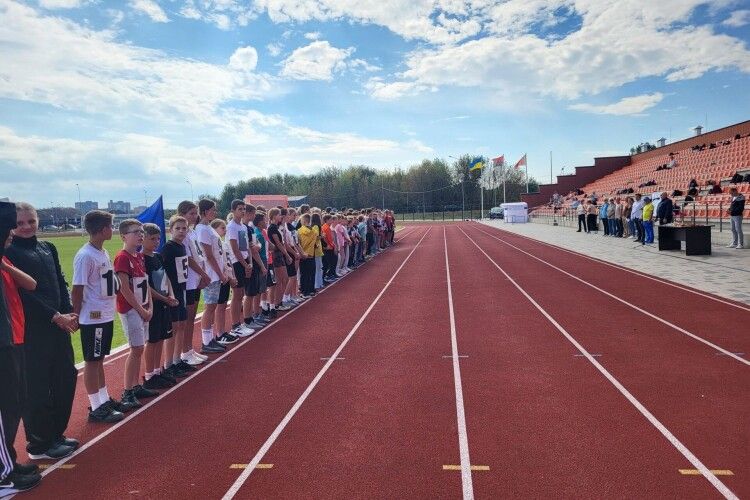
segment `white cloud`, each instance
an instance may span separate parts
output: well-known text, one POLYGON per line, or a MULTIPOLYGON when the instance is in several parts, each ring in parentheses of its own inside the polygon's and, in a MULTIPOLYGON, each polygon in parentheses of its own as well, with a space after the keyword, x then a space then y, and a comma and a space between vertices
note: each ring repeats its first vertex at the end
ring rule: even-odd
POLYGON ((237 49, 230 58, 229 65, 231 68, 248 72, 255 70, 258 60, 258 55, 256 49, 250 46, 246 46, 237 49))
POLYGON ((130 4, 133 9, 146 15, 153 21, 163 23, 170 22, 166 14, 158 4, 152 0, 130 0, 130 4))
POLYGON ((744 26, 750 24, 750 10, 738 10, 731 13, 730 17, 723 21, 722 25, 731 27, 735 28, 744 26))
POLYGON ((282 53, 283 47, 281 44, 274 43, 271 43, 267 44, 266 48, 268 52, 272 57, 276 57, 282 53))
POLYGON ((230 0, 185 0, 179 12, 180 15, 186 18, 203 21, 207 23, 212 24, 220 30, 227 31, 232 29, 237 26, 243 27, 256 17, 256 13, 244 1, 230 0))
POLYGON ((343 70, 346 66, 345 60, 354 52, 354 48, 341 49, 332 46, 326 41, 316 41, 306 46, 295 49, 282 63, 281 75, 288 78, 299 80, 319 80, 328 81, 332 80, 334 72, 343 70))
POLYGON ((664 96, 662 93, 657 92, 650 94, 645 94, 637 96, 626 97, 615 103, 607 105, 594 105, 586 103, 581 103, 570 105, 569 109, 597 114, 622 115, 627 115, 640 114, 661 102, 664 96))
POLYGON ((319 40, 321 36, 321 32, 309 32, 304 34, 304 37, 309 40, 319 40))
POLYGON ((47 9, 71 9, 80 7, 86 3, 88 3, 88 0, 39 0, 39 5, 47 9))

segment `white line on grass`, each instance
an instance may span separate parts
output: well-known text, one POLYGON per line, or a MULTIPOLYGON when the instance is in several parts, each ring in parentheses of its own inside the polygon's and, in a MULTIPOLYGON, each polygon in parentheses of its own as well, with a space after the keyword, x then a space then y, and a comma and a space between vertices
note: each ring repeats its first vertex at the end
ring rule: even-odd
MULTIPOLYGON (((142 407, 128 414, 126 418, 114 425, 84 444, 72 454, 52 464, 41 473, 42 476, 46 476, 94 445, 173 392, 186 385, 186 382, 203 373, 213 366, 217 365, 227 356, 246 344, 256 339, 289 316, 299 310, 313 300, 307 300, 292 310, 270 323, 258 333, 251 337, 246 338, 237 343, 235 347, 227 351, 209 362, 204 368, 194 372, 176 385, 165 391, 142 407)), ((318 295, 324 293, 354 273, 349 273, 319 292, 318 295)), ((397 241, 401 241, 415 231, 411 231, 409 234, 405 234, 397 241)))
POLYGON ((461 228, 459 228, 464 234, 479 250, 532 304, 561 334, 570 342, 657 430, 712 484, 726 499, 738 500, 737 496, 723 483, 675 436, 637 399, 605 368, 566 330, 541 306, 461 228))
POLYGON ((446 229, 444 225, 444 236, 445 258, 451 337, 453 374, 454 379, 459 446, 463 496, 463 500, 471 500, 474 498, 468 437, 464 406, 456 330, 451 281, 446 233, 446 229))
POLYGON ((718 302, 743 310, 750 312, 750 307, 730 302, 702 292, 648 275, 620 265, 596 258, 565 248, 556 246, 546 242, 532 238, 528 236, 511 232, 495 226, 484 224, 487 226, 503 232, 515 235, 533 242, 547 246, 557 250, 561 250, 570 254, 612 267, 622 271, 630 273, 666 285, 718 302))
POLYGON ((541 259, 526 251, 506 241, 478 228, 477 230, 513 248, 574 279, 625 305, 670 327, 685 335, 706 345, 750 367, 750 360, 746 360, 723 348, 664 319, 629 302, 605 290, 562 269, 541 259))
POLYGON ((255 455, 241 474, 232 485, 222 498, 226 500, 232 499, 237 493, 275 442, 302 405, 354 335, 372 310, 427 235, 432 230, 429 228, 397 269, 347 335, 336 350, 280 422, 255 455))

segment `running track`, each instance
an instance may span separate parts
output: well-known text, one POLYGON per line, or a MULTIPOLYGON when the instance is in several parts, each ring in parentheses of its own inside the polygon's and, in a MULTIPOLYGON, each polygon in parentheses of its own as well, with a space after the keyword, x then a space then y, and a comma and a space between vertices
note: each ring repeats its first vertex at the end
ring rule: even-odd
MULTIPOLYGON (((80 382, 69 435, 81 439, 84 447, 71 457, 50 467, 42 484, 25 498, 470 498, 555 497, 598 498, 746 498, 750 496, 750 364, 750 307, 652 279, 481 224, 414 224, 398 234, 398 244, 247 341, 238 344, 191 377, 115 427, 85 423, 86 397, 80 382)), ((120 388, 124 357, 106 366, 110 386, 120 388)))

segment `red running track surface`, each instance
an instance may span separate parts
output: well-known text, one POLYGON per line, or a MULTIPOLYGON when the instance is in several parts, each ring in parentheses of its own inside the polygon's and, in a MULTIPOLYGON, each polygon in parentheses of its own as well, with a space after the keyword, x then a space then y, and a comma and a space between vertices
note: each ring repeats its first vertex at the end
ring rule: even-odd
MULTIPOLYGON (((750 312, 501 231, 471 223, 445 224, 434 223, 407 227, 399 244, 228 354, 115 428, 84 423, 86 395, 79 388, 69 434, 88 443, 61 468, 50 472, 29 498, 220 498, 235 484, 235 498, 461 498, 491 498, 546 497, 607 498, 717 498, 722 493, 701 475, 681 475, 678 470, 694 468, 687 458, 604 376, 516 286, 515 282, 605 369, 709 469, 732 470, 733 476, 716 476, 729 495, 749 496, 750 367, 665 324, 672 324, 733 353, 748 348, 747 334, 735 325, 747 325, 750 312), (470 461, 477 471, 443 470, 444 465, 460 466, 454 360, 460 368, 470 461), (653 318, 559 271, 566 271, 664 319, 653 318), (452 359, 449 285, 452 293, 459 359, 452 359), (248 463, 255 457, 267 467, 245 472, 231 465, 248 463), (698 318, 694 311, 729 320, 725 323, 698 318), (339 361, 324 361, 340 348, 339 361), (447 280, 446 251, 452 281, 447 280)), ((122 359, 107 366, 107 376, 120 384, 122 359)))

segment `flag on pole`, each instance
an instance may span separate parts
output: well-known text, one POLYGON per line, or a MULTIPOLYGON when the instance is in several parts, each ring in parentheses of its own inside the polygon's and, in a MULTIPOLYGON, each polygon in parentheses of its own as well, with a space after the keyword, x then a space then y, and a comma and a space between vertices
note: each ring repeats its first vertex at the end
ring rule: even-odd
POLYGON ((504 155, 500 155, 499 157, 495 158, 492 159, 493 165, 496 166, 500 166, 504 164, 504 155))
POLYGON ((522 158, 517 161, 513 168, 516 170, 517 170, 522 166, 526 166, 527 164, 527 156, 525 153, 522 158))
POLYGON ((469 171, 480 170, 485 166, 481 157, 477 157, 472 160, 469 165, 470 166, 469 171))
POLYGON ((136 219, 143 223, 152 223, 160 227, 161 233, 160 244, 158 250, 160 251, 166 242, 166 234, 162 196, 158 196, 160 197, 149 207, 137 216, 136 219))

